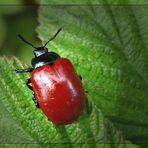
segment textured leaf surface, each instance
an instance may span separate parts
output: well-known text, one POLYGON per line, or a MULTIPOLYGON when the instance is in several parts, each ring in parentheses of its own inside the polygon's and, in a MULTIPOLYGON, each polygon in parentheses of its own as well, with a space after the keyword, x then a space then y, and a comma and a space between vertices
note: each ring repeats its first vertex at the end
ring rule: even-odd
POLYGON ((23 68, 22 64, 18 60, 14 58, 12 59, 0 58, 0 115, 1 119, 0 124, 0 133, 1 137, 0 139, 0 143, 5 144, 3 143, 7 143, 3 147, 12 146, 11 144, 18 144, 14 146, 20 147, 19 146, 25 147, 28 143, 30 148, 33 143, 36 147, 40 147, 46 143, 45 147, 49 144, 61 144, 67 143, 70 147, 75 147, 75 144, 79 144, 81 148, 85 146, 88 147, 93 147, 98 144, 102 144, 103 148, 105 146, 104 143, 110 143, 110 146, 125 147, 125 142, 120 131, 117 131, 113 124, 108 120, 104 117, 100 110, 96 108, 95 104, 91 104, 91 99, 89 104, 81 117, 77 121, 72 124, 65 126, 55 125, 48 121, 42 113, 40 109, 36 109, 33 102, 31 98, 31 93, 25 85, 25 80, 29 77, 24 74, 20 75, 15 73, 12 69, 19 68, 23 68))
MULTIPOLYGON (((40 25, 38 28, 39 37, 44 43, 51 36, 53 35, 58 28, 62 26, 63 30, 56 39, 49 44, 48 47, 62 56, 71 59, 78 71, 83 77, 85 88, 89 92, 90 100, 95 104, 97 108, 101 108, 104 114, 117 125, 117 126, 124 131, 125 136, 137 142, 142 141, 147 141, 148 137, 148 93, 148 44, 147 40, 148 36, 148 12, 146 6, 130 5, 123 6, 121 5, 90 5, 90 1, 88 5, 45 5, 40 7, 39 16, 39 21, 40 25)), ((41 3, 50 4, 51 0, 42 0, 41 3)))

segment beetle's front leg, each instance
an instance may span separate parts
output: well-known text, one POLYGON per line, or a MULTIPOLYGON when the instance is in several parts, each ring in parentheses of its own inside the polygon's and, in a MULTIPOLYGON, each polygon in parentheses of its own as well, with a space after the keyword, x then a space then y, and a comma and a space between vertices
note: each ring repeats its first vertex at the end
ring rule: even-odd
POLYGON ((31 72, 35 69, 31 68, 28 68, 26 69, 16 69, 15 72, 18 73, 31 72))

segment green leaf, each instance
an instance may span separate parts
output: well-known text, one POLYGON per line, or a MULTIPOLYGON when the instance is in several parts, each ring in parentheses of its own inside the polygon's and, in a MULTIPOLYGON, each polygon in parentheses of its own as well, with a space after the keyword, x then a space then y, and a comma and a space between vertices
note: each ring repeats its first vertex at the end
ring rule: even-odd
POLYGON ((16 58, 8 59, 4 58, 0 58, 0 115, 1 119, 0 130, 0 136, 1 134, 0 143, 5 147, 10 146, 13 144, 18 147, 21 145, 24 147, 28 144, 31 146, 36 144, 36 147, 40 147, 44 145, 53 144, 51 145, 61 144, 61 146, 65 143, 72 147, 76 147, 78 143, 82 147, 84 146, 89 147, 93 147, 98 144, 101 144, 103 148, 107 142, 109 146, 126 147, 126 142, 123 138, 121 131, 118 131, 110 121, 104 117, 102 113, 92 102, 88 96, 89 102, 84 112, 78 120, 71 124, 64 126, 56 125, 49 121, 45 117, 40 109, 36 109, 33 102, 31 98, 32 96, 31 91, 27 89, 25 84, 25 80, 30 76, 25 74, 16 74, 13 70, 17 68, 22 68, 26 67, 21 64, 16 58))
MULTIPOLYGON (((39 16, 39 24, 38 30, 39 38, 44 42, 55 33, 58 28, 62 26, 63 30, 54 41, 47 45, 48 48, 58 53, 63 57, 69 58, 74 64, 79 74, 82 75, 85 88, 89 93, 90 99, 96 107, 102 110, 106 117, 116 124, 116 126, 122 130, 127 138, 132 140, 135 142, 143 142, 148 140, 148 120, 147 116, 148 110, 148 42, 148 14, 147 7, 140 5, 125 5, 127 6, 119 5, 91 5, 91 1, 88 1, 89 5, 48 5, 40 7, 39 16)), ((50 4, 51 0, 42 0, 41 3, 50 4)), ((55 0, 56 4, 61 4, 55 0)))

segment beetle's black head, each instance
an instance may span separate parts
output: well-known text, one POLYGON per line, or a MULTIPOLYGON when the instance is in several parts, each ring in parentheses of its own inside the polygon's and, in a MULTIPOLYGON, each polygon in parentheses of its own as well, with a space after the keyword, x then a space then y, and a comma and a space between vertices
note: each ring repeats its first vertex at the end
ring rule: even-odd
POLYGON ((20 34, 18 35, 19 37, 20 38, 26 43, 33 47, 34 48, 34 52, 35 58, 32 59, 32 66, 35 67, 35 68, 40 66, 46 63, 50 63, 54 61, 55 60, 60 57, 59 55, 53 52, 48 52, 48 48, 46 48, 46 46, 50 41, 54 39, 61 30, 63 28, 59 28, 55 35, 47 41, 44 45, 45 46, 37 47, 36 47, 32 44, 23 38, 20 34))
POLYGON ((48 48, 47 48, 43 46, 41 47, 39 47, 35 48, 34 53, 35 57, 38 57, 44 54, 48 53, 48 48))

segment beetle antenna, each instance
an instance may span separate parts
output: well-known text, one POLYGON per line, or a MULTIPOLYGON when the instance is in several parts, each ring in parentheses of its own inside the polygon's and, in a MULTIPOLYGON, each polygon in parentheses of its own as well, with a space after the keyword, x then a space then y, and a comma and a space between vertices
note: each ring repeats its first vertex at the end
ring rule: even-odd
POLYGON ((58 29, 58 30, 53 37, 52 37, 45 43, 43 47, 44 47, 52 40, 57 36, 62 29, 62 27, 58 29))
POLYGON ((36 47, 32 44, 26 40, 19 34, 18 33, 18 37, 23 41, 31 46, 36 49, 36 47))

